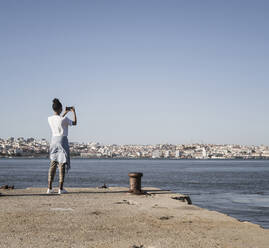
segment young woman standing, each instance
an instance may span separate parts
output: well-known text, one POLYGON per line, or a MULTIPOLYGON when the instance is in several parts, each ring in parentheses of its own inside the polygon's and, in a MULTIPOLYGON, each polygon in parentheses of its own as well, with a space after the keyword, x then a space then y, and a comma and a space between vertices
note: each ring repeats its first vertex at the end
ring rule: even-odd
POLYGON ((49 194, 53 193, 52 185, 56 170, 57 166, 59 170, 59 187, 58 194, 66 193, 63 187, 65 174, 65 171, 67 171, 71 168, 70 165, 70 156, 68 140, 67 135, 68 137, 68 126, 77 125, 77 119, 75 109, 74 107, 68 108, 67 107, 65 111, 62 116, 60 115, 62 112, 62 105, 60 101, 56 97, 53 101, 52 108, 55 114, 47 118, 52 132, 52 136, 50 146, 50 166, 48 176, 48 188, 47 193, 49 194), (72 110, 74 119, 73 121, 66 117, 66 114, 72 110))

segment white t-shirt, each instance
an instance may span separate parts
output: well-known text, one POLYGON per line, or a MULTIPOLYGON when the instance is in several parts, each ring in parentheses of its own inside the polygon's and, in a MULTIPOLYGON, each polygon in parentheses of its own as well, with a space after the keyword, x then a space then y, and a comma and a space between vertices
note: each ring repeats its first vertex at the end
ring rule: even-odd
POLYGON ((71 126, 72 124, 72 120, 71 120, 65 116, 66 117, 62 117, 58 115, 54 115, 49 117, 48 116, 48 121, 52 132, 52 136, 68 136, 68 126, 71 126))

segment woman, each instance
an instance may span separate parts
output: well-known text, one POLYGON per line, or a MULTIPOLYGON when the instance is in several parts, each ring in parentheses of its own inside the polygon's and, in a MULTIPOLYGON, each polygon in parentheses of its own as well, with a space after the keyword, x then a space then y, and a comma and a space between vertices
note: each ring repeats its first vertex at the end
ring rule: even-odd
POLYGON ((48 176, 48 188, 47 193, 49 194, 53 193, 52 185, 53 181, 56 171, 56 167, 58 166, 59 172, 59 187, 58 194, 67 193, 63 188, 65 173, 65 171, 70 169, 70 159, 68 139, 68 126, 77 125, 77 119, 75 109, 75 107, 67 108, 62 116, 60 116, 62 109, 62 104, 56 97, 53 101, 52 109, 54 110, 54 115, 48 117, 48 121, 52 132, 52 137, 50 147, 50 161, 51 159, 50 166, 48 176), (66 114, 71 110, 74 116, 74 121, 73 121, 66 117, 66 114))

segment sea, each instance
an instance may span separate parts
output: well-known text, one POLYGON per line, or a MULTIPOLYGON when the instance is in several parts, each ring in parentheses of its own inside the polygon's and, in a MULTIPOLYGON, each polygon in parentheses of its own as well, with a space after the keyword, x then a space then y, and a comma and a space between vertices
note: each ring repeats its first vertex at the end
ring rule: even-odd
MULTIPOLYGON (((83 159, 73 159, 71 162, 71 169, 66 177, 65 184, 66 187, 99 187, 105 184, 108 186, 118 186, 129 187, 129 181, 128 172, 143 172, 142 187, 154 187, 184 194, 189 195, 194 205, 211 210, 215 210, 236 218, 241 221, 248 221, 258 224, 265 229, 269 229, 269 160, 137 160, 83 159)), ((0 159, 0 185, 6 184, 15 186, 15 188, 40 187, 47 187, 47 176, 49 165, 49 159, 27 159, 16 158, 12 159, 0 159)), ((57 176, 53 186, 58 187, 57 176)))

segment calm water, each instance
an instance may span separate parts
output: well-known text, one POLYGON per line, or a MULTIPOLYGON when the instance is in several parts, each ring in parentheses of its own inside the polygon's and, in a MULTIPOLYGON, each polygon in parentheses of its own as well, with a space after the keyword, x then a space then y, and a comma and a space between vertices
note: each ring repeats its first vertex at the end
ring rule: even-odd
MULTIPOLYGON (((269 161, 209 160, 110 160, 90 160, 74 159, 72 162, 72 168, 66 179, 65 187, 95 187, 103 185, 105 183, 110 186, 128 186, 128 172, 135 171, 143 172, 142 185, 147 186, 158 187, 162 189, 168 189, 177 192, 190 195, 194 204, 207 209, 219 211, 244 221, 249 221, 259 224, 265 228, 269 228, 269 161)), ((47 182, 48 160, 44 159, 0 159, 0 185, 5 184, 14 184, 16 188, 37 187, 47 187, 47 182)))

